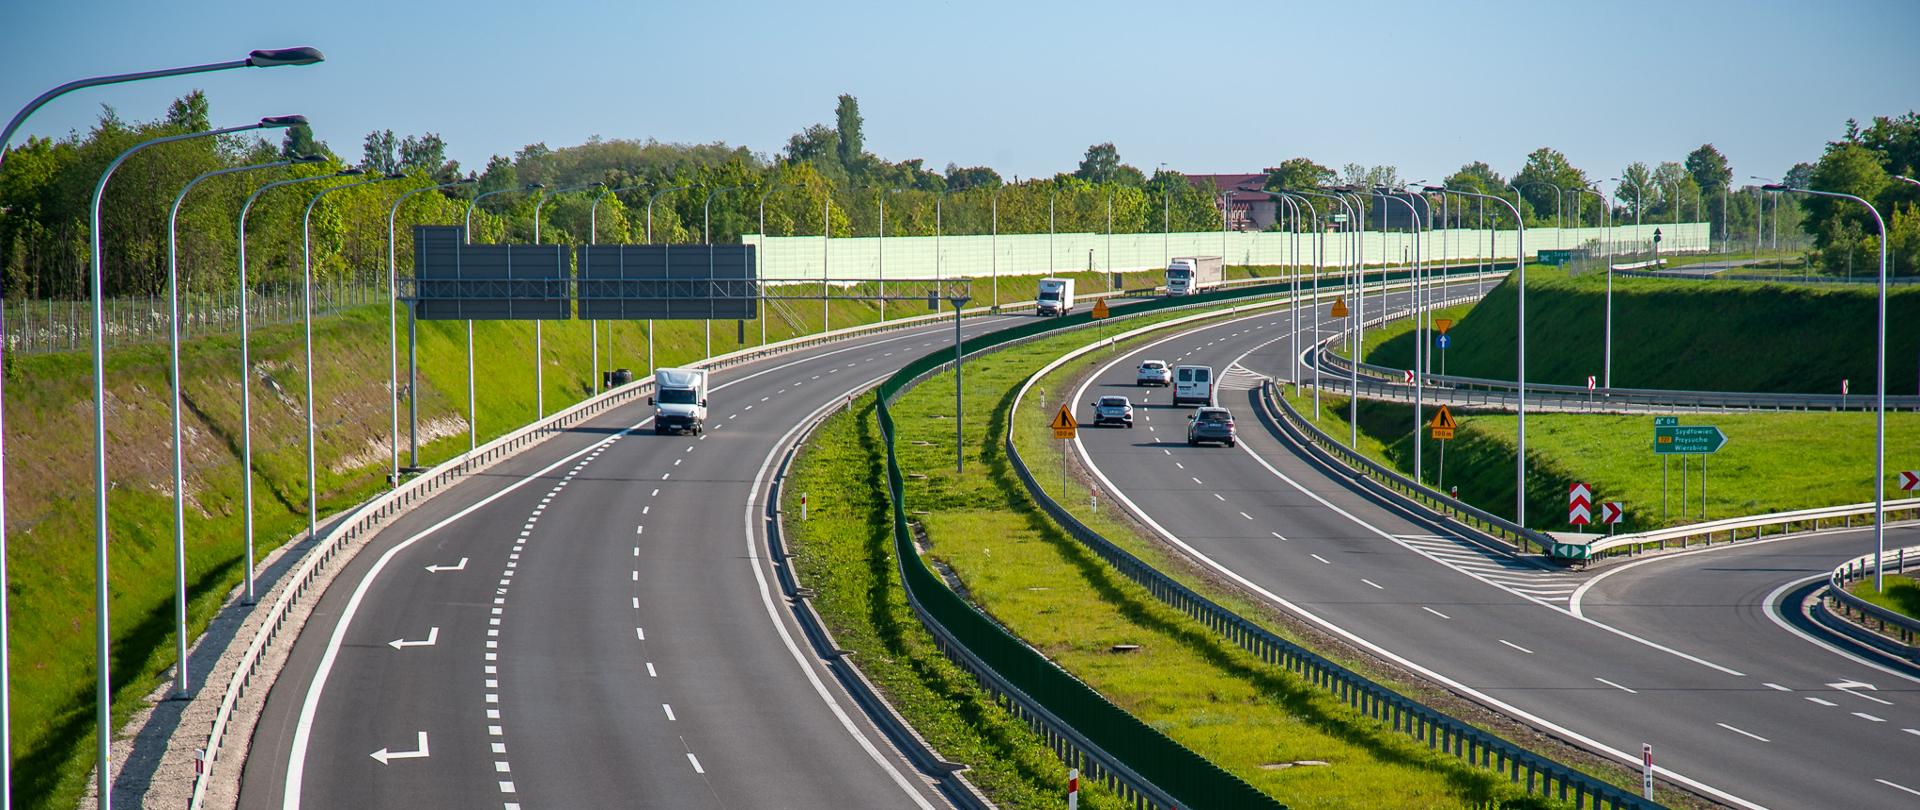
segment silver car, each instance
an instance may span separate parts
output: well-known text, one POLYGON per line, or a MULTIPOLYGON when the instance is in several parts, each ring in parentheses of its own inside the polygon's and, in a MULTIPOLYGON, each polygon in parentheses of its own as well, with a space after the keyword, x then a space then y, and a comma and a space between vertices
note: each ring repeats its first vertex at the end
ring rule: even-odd
POLYGON ((1131 429, 1134 425, 1133 407, 1126 396, 1103 396, 1093 403, 1094 413, 1093 422, 1096 426, 1109 423, 1115 423, 1131 429))
POLYGON ((1172 385, 1172 371, 1166 362, 1158 360, 1148 360, 1142 362, 1138 368, 1136 378, 1136 387, 1142 387, 1156 385, 1164 387, 1172 385))

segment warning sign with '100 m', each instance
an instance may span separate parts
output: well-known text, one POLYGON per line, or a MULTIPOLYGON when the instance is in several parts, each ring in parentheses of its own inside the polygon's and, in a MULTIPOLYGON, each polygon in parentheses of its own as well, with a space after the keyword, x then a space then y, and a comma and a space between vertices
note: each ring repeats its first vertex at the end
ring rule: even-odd
POLYGON ((1056 439, 1072 439, 1076 437, 1077 424, 1068 405, 1063 403, 1050 425, 1056 439))
POLYGON ((1431 432, 1431 437, 1436 440, 1449 440, 1454 438, 1457 425, 1447 405, 1442 404, 1429 425, 1431 432))

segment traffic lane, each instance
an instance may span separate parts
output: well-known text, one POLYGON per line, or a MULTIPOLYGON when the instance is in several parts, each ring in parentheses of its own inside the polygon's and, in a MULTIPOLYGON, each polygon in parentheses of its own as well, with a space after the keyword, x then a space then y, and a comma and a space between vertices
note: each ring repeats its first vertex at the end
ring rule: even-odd
MULTIPOLYGON (((382 553, 424 529, 461 513, 557 460, 581 451, 646 417, 645 405, 634 404, 615 408, 454 485, 410 510, 376 535, 344 569, 338 582, 358 584, 382 553)), ((281 803, 291 745, 299 714, 331 635, 354 588, 344 586, 322 594, 304 633, 294 644, 288 664, 269 696, 245 763, 242 784, 243 807, 278 807, 281 803)), ((950 325, 935 325, 822 347, 746 365, 715 374, 737 377, 789 366, 795 357, 822 359, 870 349, 878 356, 907 357, 951 340, 950 325)), ((541 490, 525 486, 508 496, 520 500, 488 504, 491 511, 480 520, 490 526, 529 513, 541 490)), ((462 530, 439 531, 407 552, 454 551, 464 546, 462 530)), ((356 614, 356 619, 375 614, 400 622, 413 615, 402 606, 384 605, 356 614)), ((359 683, 379 683, 416 676, 371 672, 349 677, 359 683)), ((360 764, 354 759, 378 746, 357 753, 349 746, 328 761, 345 768, 360 764)), ((1006 317, 966 321, 966 328, 975 331, 1005 324, 1006 317)), ((386 732, 404 733, 395 714, 375 711, 373 716, 391 718, 397 724, 386 732)), ((376 645, 382 634, 398 626, 370 627, 376 645)), ((839 371, 838 360, 820 367, 829 376, 839 371)), ((314 719, 316 728, 332 721, 332 711, 314 719)), ((459 784, 467 784, 471 769, 460 768, 459 784)), ((342 648, 345 652, 368 646, 357 641, 342 648)), ((393 568, 400 571, 413 562, 394 560, 393 568)), ((377 599, 382 589, 372 588, 367 597, 377 599)), ((448 703, 459 703, 460 697, 447 696, 448 703)), ((355 635, 370 630, 355 626, 355 635)))
MULTIPOLYGON (((1721 729, 1716 722, 1695 722, 1672 728, 1666 738, 1671 739, 1693 738, 1700 743, 1696 746, 1689 746, 1695 751, 1703 747, 1709 750, 1725 741, 1714 738, 1715 734, 1734 734, 1728 730, 1721 729)), ((1515 644, 1511 648, 1505 645, 1514 639, 1505 639, 1504 635, 1512 635, 1524 640, 1529 637, 1517 631, 1505 633, 1502 637, 1477 637, 1478 645, 1471 643, 1476 639, 1463 639, 1449 645, 1441 645, 1454 649, 1473 649, 1477 646, 1487 645, 1489 641, 1501 643, 1506 655, 1538 655, 1540 648, 1548 648, 1552 641, 1533 641, 1529 644, 1515 644), (1526 647, 1528 651, 1521 651, 1518 647, 1526 647)), ((1290 530, 1287 536, 1291 538, 1296 531, 1305 539, 1310 540, 1317 537, 1330 537, 1339 539, 1343 542, 1340 551, 1329 549, 1319 556, 1329 559, 1337 559, 1337 553, 1352 550, 1350 543, 1345 542, 1345 537, 1351 533, 1336 526, 1331 528, 1305 529, 1290 530)), ((1192 527, 1195 535, 1204 538, 1210 538, 1220 534, 1222 527, 1217 526, 1211 527, 1206 526, 1206 517, 1187 514, 1181 518, 1182 525, 1192 527)), ((1582 638, 1580 642, 1568 645, 1566 650, 1555 650, 1559 655, 1554 657, 1578 660, 1594 652, 1592 640, 1582 638)), ((1520 624, 1538 623, 1538 606, 1518 600, 1511 600, 1511 608, 1519 611, 1518 619, 1520 624)), ((1355 600, 1350 594, 1345 592, 1328 597, 1315 597, 1315 604, 1328 606, 1330 613, 1345 609, 1339 606, 1354 604, 1355 600)), ((1725 688, 1725 684, 1687 684, 1676 687, 1670 682, 1659 682, 1659 689, 1671 689, 1677 693, 1725 688)), ((1696 681, 1702 678, 1711 678, 1711 671, 1701 669, 1692 664, 1686 664, 1675 671, 1680 679, 1690 678, 1696 681)), ((1407 649, 1406 644, 1411 644, 1416 648, 1425 644, 1428 634, 1422 633, 1404 642, 1395 642, 1387 645, 1389 649, 1407 649)), ((1250 470, 1215 470, 1223 479, 1241 481, 1249 480, 1250 470)), ((1524 705, 1531 702, 1526 694, 1515 694, 1512 689, 1494 691, 1502 698, 1524 705)), ((1207 497, 1197 497, 1190 493, 1181 493, 1175 500, 1182 504, 1207 504, 1207 497)), ((1629 660, 1644 653, 1644 650, 1625 648, 1614 650, 1615 656, 1621 660, 1629 660)), ((1257 547, 1266 541, 1258 538, 1240 537, 1234 550, 1244 547, 1257 547)), ((1557 708, 1564 700, 1551 699, 1533 707, 1540 712, 1549 712, 1557 708)), ((1631 741, 1644 735, 1625 733, 1614 747, 1631 750, 1631 741)), ((1382 618, 1377 623, 1387 627, 1399 626, 1406 624, 1406 618, 1397 614, 1390 620, 1382 618)), ((1375 565, 1369 568, 1369 574, 1377 567, 1378 560, 1392 560, 1397 558, 1390 552, 1377 558, 1369 558, 1375 565)), ((1716 774, 1719 769, 1711 767, 1709 763, 1701 763, 1693 770, 1716 774)), ((1596 640, 1603 646, 1609 644, 1626 643, 1608 635, 1596 640)), ((1226 564, 1233 570, 1247 570, 1251 564, 1233 561, 1226 564)), ((1727 772, 1720 775, 1733 780, 1733 784, 1742 784, 1739 772, 1727 772)), ((1791 785, 1784 784, 1776 786, 1778 795, 1792 795, 1791 785)), ((1668 760, 1669 764, 1695 766, 1683 755, 1679 760, 1668 760)), ((1643 671, 1647 665, 1643 663, 1637 667, 1636 677, 1644 677, 1650 674, 1643 671)), ((1302 562, 1293 566, 1292 570, 1298 571, 1302 567, 1312 570, 1312 564, 1302 562)), ((1383 573, 1377 582, 1392 579, 1398 584, 1398 579, 1391 574, 1383 573)), ((1097 440, 1104 437, 1103 433, 1091 431, 1088 435, 1090 439, 1097 440)), ((1456 599, 1452 602, 1457 606, 1470 606, 1471 601, 1456 599)), ((1358 583, 1345 590, 1357 592, 1366 589, 1361 587, 1364 583, 1358 583)), ((1676 663, 1685 663, 1676 658, 1669 662, 1659 662, 1672 669, 1676 663)), ((1477 653, 1464 663, 1483 660, 1483 656, 1477 653)), ((1442 572, 1432 572, 1429 567, 1429 573, 1421 579, 1431 579, 1434 574, 1445 576, 1442 572)), ((1371 598, 1364 596, 1359 597, 1359 602, 1380 601, 1376 598, 1371 598)), ((1594 682, 1584 677, 1576 681, 1583 684, 1594 682)), ((1173 448, 1162 448, 1168 456, 1173 454, 1173 448)), ((1603 684, 1596 684, 1596 688, 1605 689, 1614 688, 1603 684)), ((1142 465, 1136 463, 1129 468, 1137 471, 1142 465)), ((1304 584, 1310 586, 1317 580, 1307 579, 1304 584)), ((1430 616, 1433 620, 1448 621, 1438 616, 1430 616)), ((1229 516, 1225 522, 1230 525, 1235 521, 1229 516)), ((1220 509, 1222 516, 1230 514, 1226 509, 1220 509)), ((1509 601, 1497 595, 1495 601, 1509 601)), ((1872 800, 1872 796, 1862 796, 1862 800, 1872 800)), ((1121 491, 1127 491, 1126 485, 1120 485, 1121 491)), ((1588 626, 1587 631, 1590 635, 1594 629, 1588 626)), ((1187 532, 1181 531, 1182 538, 1187 537, 1187 532)), ((1619 690, 1621 695, 1630 694, 1623 690, 1619 690)), ((1187 485, 1182 485, 1173 489, 1183 489, 1187 485)), ((1313 474, 1313 470, 1307 470, 1306 474, 1313 474)), ((1489 680, 1488 683, 1496 683, 1499 681, 1489 680)), ((1177 480, 1170 475, 1168 480, 1177 480)), ((1343 486, 1334 489, 1345 490, 1343 486)), ((1377 509, 1377 505, 1367 504, 1377 509)), ((1495 651, 1497 655, 1500 651, 1497 647, 1495 651)), ((1564 672, 1560 677, 1564 681, 1564 672)), ((1626 729, 1630 732, 1638 729, 1626 729)), ((1399 559, 1406 559, 1402 555, 1399 559)), ((1589 689, 1585 692, 1594 692, 1589 689)))
MULTIPOLYGON (((1865 663, 1844 644, 1835 644, 1849 655, 1807 641, 1774 621, 1768 601, 1784 585, 1823 575, 1862 552, 1862 542, 1871 543, 1871 531, 1850 531, 1728 546, 1621 568, 1596 581, 1579 603, 1583 612, 1594 619, 1671 643, 1706 650, 1769 678, 1770 682, 1810 697, 1868 714, 1867 722, 1894 732, 1898 743, 1920 754, 1920 673, 1875 655, 1876 666, 1865 663)), ((1905 527, 1887 533, 1890 547, 1920 542, 1920 529, 1905 527)))

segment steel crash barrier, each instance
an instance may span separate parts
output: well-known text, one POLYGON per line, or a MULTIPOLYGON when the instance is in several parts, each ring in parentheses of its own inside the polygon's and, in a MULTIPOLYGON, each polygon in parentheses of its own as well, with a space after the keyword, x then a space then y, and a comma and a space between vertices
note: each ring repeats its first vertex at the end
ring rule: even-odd
MULTIPOLYGON (((239 778, 219 766, 227 739, 237 730, 243 739, 251 737, 252 727, 236 728, 236 711, 265 670, 266 655, 286 638, 289 627, 297 637, 301 622, 295 622, 294 611, 317 592, 314 587, 331 564, 358 550, 357 545, 411 506, 497 462, 612 409, 636 401, 653 390, 651 380, 640 380, 598 395, 457 456, 328 521, 317 541, 305 552, 300 565, 284 579, 233 671, 226 674, 227 682, 203 745, 190 746, 200 749, 189 810, 204 808, 210 787, 216 779, 239 778)), ((718 356, 694 365, 719 370, 857 335, 913 328, 944 321, 948 316, 926 315, 805 336, 718 356)), ((170 747, 185 745, 185 731, 170 747)), ((967 311, 982 315, 989 310, 984 307, 967 311)))
MULTIPOLYGON (((1402 695, 1294 643, 1219 605, 1120 547, 1078 519, 1044 491, 1016 447, 1010 430, 1004 439, 1005 450, 1024 486, 1043 511, 1081 544, 1164 603, 1206 626, 1222 639, 1250 652, 1263 662, 1291 672, 1378 722, 1468 763, 1505 774, 1514 784, 1523 785, 1532 794, 1571 802, 1577 807, 1642 808, 1659 806, 1608 783, 1548 759, 1402 695)), ((1014 400, 1014 410, 1036 382, 1062 365, 1112 342, 1221 314, 1209 313, 1139 328, 1065 354, 1029 376, 1014 400)))
MULTIPOLYGON (((943 351, 917 359, 880 385, 875 405, 887 454, 888 486, 896 557, 909 604, 946 655, 969 672, 1015 714, 1044 736, 1063 759, 1110 785, 1138 807, 1271 807, 1278 803, 1115 706, 1005 630, 949 588, 920 556, 907 518, 903 476, 895 449, 897 434, 889 408, 905 391, 951 366, 943 351)), ((1173 581, 1102 538, 1089 546, 1151 592, 1267 661, 1286 666, 1385 723, 1428 742, 1431 747, 1507 773, 1539 795, 1558 795, 1581 806, 1644 807, 1653 805, 1567 767, 1532 754, 1372 683, 1302 648, 1290 644, 1173 581)), ((1092 324, 1085 314, 1024 325, 964 341, 962 355, 976 355, 1092 324)), ((1125 314, 1207 306, 1234 299, 1284 295, 1288 284, 1142 303, 1125 314)), ((1047 499, 1042 506, 1082 541, 1099 537, 1047 499)), ((1029 470, 1013 455, 1024 481, 1037 492, 1029 470)))
MULTIPOLYGON (((1837 566, 1829 576, 1827 585, 1821 595, 1820 606, 1832 614, 1835 608, 1860 631, 1871 634, 1876 631, 1866 625, 1871 620, 1877 627, 1878 639, 1847 633, 1864 642, 1897 653, 1920 664, 1920 646, 1915 643, 1920 637, 1920 620, 1874 604, 1850 592, 1847 585, 1874 576, 1878 563, 1875 555, 1864 555, 1837 566)), ((1889 563, 1887 573, 1903 573, 1911 569, 1920 569, 1920 547, 1895 549, 1882 555, 1889 563)))

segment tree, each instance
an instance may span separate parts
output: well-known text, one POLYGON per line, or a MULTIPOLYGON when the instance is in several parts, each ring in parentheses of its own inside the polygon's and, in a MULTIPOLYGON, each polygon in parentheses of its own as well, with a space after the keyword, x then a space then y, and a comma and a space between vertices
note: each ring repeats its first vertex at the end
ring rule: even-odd
POLYGON ((1703 194, 1711 196, 1718 195, 1731 181, 1732 173, 1728 160, 1713 144, 1709 143, 1701 146, 1689 154, 1685 160, 1685 168, 1703 194))
POLYGON ((843 94, 838 97, 836 109, 836 133, 838 137, 836 149, 841 165, 851 174, 857 174, 865 155, 862 129, 863 121, 856 98, 849 94, 843 94))
POLYGON ((1698 190, 1692 178, 1681 164, 1676 162, 1663 162, 1653 170, 1651 191, 1659 201, 1659 217, 1671 218, 1684 209, 1690 199, 1697 200, 1698 190))
POLYGON ((1264 188, 1271 190, 1316 190, 1332 184, 1338 179, 1337 173, 1332 169, 1304 157, 1295 157, 1283 161, 1268 175, 1264 188))
POLYGON ((203 132, 211 129, 209 103, 203 91, 195 90, 187 95, 175 100, 170 104, 166 117, 166 125, 190 132, 203 132))
POLYGON ((476 193, 485 193, 518 186, 518 172, 512 160, 498 154, 491 156, 479 180, 476 193))
POLYGON ((1797 188, 1808 188, 1812 181, 1814 165, 1806 162, 1794 164, 1783 176, 1783 182, 1787 185, 1797 188))
POLYGON ((1111 181, 1118 171, 1121 164, 1117 149, 1112 142, 1091 145, 1086 151, 1082 160, 1072 176, 1095 183, 1103 183, 1111 181))
POLYGON ((371 132, 366 136, 363 147, 363 159, 360 166, 368 171, 383 174, 389 174, 398 170, 400 163, 396 156, 396 139, 391 129, 382 131, 378 130, 371 132))
POLYGON ((424 173, 435 179, 444 182, 458 176, 458 163, 446 159, 446 142, 436 133, 428 133, 422 137, 408 136, 398 145, 398 170, 424 173))
POLYGON ((1623 171, 1615 191, 1615 198, 1621 200, 1631 200, 1631 208, 1636 224, 1647 208, 1648 196, 1653 193, 1653 172, 1645 163, 1637 161, 1628 166, 1623 171))
POLYGON ((1003 183, 1001 176, 992 168, 983 166, 961 168, 950 162, 945 170, 947 187, 950 192, 956 192, 979 188, 999 188, 1003 183))
MULTIPOLYGON (((1831 145, 1811 172, 1810 188, 1854 195, 1872 202, 1892 183, 1877 154, 1867 147, 1855 142, 1843 141, 1831 145)), ((1814 237, 1829 267, 1836 265, 1836 256, 1844 260, 1841 250, 1856 251, 1861 247, 1855 243, 1878 237, 1870 216, 1856 202, 1812 196, 1801 202, 1809 214, 1803 228, 1814 237)))
POLYGON ((1483 161, 1476 161, 1465 165, 1444 180, 1444 185, 1451 189, 1492 195, 1505 189, 1506 179, 1483 161))
POLYGON ((324 143, 315 139, 309 126, 303 123, 288 128, 283 137, 280 153, 282 158, 294 158, 307 155, 317 155, 330 158, 334 156, 324 143))
POLYGON ((1574 222, 1578 222, 1578 208, 1572 199, 1555 200, 1556 192, 1563 194, 1569 189, 1584 188, 1589 184, 1585 173, 1572 166, 1563 154, 1551 148, 1542 147, 1529 154, 1522 168, 1515 176, 1512 183, 1539 218, 1556 214, 1564 215, 1567 209, 1575 211, 1574 222))
POLYGON ((816 124, 790 137, 785 152, 785 159, 791 163, 817 162, 829 156, 837 156, 840 150, 838 132, 822 124, 816 124))

